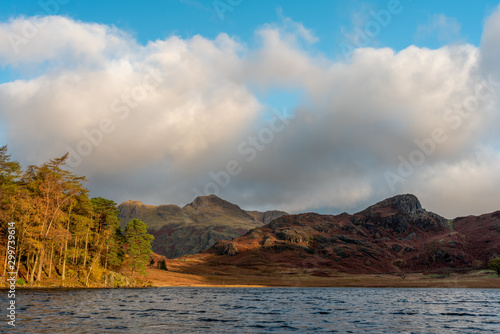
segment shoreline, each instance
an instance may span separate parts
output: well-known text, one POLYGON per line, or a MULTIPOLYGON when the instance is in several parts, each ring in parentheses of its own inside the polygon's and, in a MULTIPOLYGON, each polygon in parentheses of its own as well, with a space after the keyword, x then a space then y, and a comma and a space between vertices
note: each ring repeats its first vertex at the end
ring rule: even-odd
MULTIPOLYGON (((442 283, 441 282, 434 284, 401 284, 397 285, 393 284, 381 285, 358 285, 354 284, 350 285, 338 285, 334 284, 314 285, 273 285, 237 284, 233 285, 227 284, 193 284, 189 285, 183 284, 176 284, 168 285, 164 284, 139 287, 73 287, 51 286, 39 286, 27 287, 23 286, 16 287, 16 291, 25 290, 103 290, 126 289, 143 289, 166 288, 301 288, 310 288, 314 289, 323 288, 341 288, 392 289, 495 289, 493 290, 500 289, 500 283, 496 286, 492 286, 488 284, 483 285, 479 283, 474 282, 458 284, 454 284, 455 282, 442 283)), ((4 287, 0 287, 0 291, 9 291, 9 288, 4 287)))
MULTIPOLYGON (((149 268, 146 280, 136 286, 122 286, 118 287, 100 286, 58 286, 53 284, 44 286, 43 284, 32 286, 27 285, 16 286, 16 290, 53 290, 94 289, 140 289, 170 287, 195 287, 218 288, 421 288, 478 289, 500 289, 500 277, 493 276, 490 272, 483 270, 472 271, 467 273, 453 273, 449 275, 441 275, 421 273, 410 273, 404 279, 400 276, 392 274, 352 274, 335 272, 322 276, 315 276, 308 273, 255 273, 251 274, 237 273, 229 271, 223 274, 202 272, 168 271, 149 268)), ((0 290, 9 290, 8 286, 1 286, 0 290)))
POLYGON ((449 288, 500 289, 500 277, 493 277, 490 272, 480 270, 467 273, 453 273, 448 276, 419 273, 408 274, 405 279, 393 274, 358 274, 336 273, 329 276, 315 276, 307 273, 303 274, 292 273, 288 274, 248 275, 227 273, 223 275, 217 275, 205 273, 190 273, 163 271, 152 269, 148 272, 149 280, 154 287, 260 287, 264 288, 275 287, 291 288, 295 287, 300 288, 348 288, 352 287, 367 288, 449 288))

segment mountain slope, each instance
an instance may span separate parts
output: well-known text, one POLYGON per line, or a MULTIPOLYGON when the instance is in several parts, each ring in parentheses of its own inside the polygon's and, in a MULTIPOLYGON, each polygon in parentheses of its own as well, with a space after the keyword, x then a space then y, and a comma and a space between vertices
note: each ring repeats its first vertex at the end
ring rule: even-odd
POLYGON ((119 204, 121 225, 123 229, 131 219, 140 219, 148 225, 150 233, 156 236, 152 246, 155 252, 168 258, 173 258, 188 254, 194 254, 210 247, 220 240, 231 240, 244 234, 250 229, 261 226, 272 217, 278 217, 287 213, 278 211, 264 212, 246 212, 236 205, 226 201, 214 195, 197 197, 193 202, 181 208, 175 205, 162 205, 158 206, 146 205, 140 202, 132 200, 119 204))
POLYGON ((463 237, 462 241, 464 249, 474 260, 475 258, 476 265, 481 266, 488 262, 490 259, 500 257, 500 210, 492 213, 475 216, 461 217, 454 219, 452 223, 454 231, 458 233, 463 237))
POLYGON ((247 268, 264 266, 269 270, 281 271, 286 268, 308 272, 314 275, 330 275, 336 272, 369 273, 404 272, 435 270, 442 268, 467 268, 484 266, 488 260, 500 254, 500 212, 476 217, 458 218, 451 221, 424 209, 414 195, 399 195, 380 202, 356 214, 324 215, 313 213, 283 216, 274 220, 268 225, 253 229, 243 236, 231 241, 219 242, 199 256, 207 263, 214 265, 232 265, 247 268))

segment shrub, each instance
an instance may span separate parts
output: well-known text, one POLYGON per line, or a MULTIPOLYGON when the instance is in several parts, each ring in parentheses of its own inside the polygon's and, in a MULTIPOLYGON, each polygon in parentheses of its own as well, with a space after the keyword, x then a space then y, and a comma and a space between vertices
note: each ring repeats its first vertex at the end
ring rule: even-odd
POLYGON ((18 285, 22 286, 26 284, 26 281, 22 278, 18 278, 16 281, 16 285, 18 285))
POLYGON ((487 268, 493 270, 497 273, 498 277, 500 277, 500 258, 495 258, 491 260, 490 261, 487 266, 487 268))

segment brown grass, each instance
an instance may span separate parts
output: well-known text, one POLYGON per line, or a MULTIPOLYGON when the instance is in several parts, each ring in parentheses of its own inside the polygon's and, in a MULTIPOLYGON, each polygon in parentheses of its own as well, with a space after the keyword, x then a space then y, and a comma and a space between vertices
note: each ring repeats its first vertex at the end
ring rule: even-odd
POLYGON ((263 266, 242 267, 227 265, 206 265, 202 260, 194 258, 181 261, 170 261, 168 271, 156 269, 148 269, 148 280, 156 287, 169 286, 196 286, 219 287, 382 287, 452 288, 500 288, 500 278, 496 277, 489 271, 476 271, 465 273, 452 273, 445 275, 416 273, 408 274, 404 280, 396 274, 347 274, 325 269, 304 269, 263 266))

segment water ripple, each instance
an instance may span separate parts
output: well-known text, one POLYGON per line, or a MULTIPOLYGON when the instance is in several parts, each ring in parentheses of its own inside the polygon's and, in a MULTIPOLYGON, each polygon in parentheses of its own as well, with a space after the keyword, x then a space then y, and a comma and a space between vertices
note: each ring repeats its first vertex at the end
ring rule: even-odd
MULTIPOLYGON (((500 333, 500 290, 484 289, 397 289, 329 288, 157 288, 152 289, 82 290, 23 290, 16 294, 17 317, 16 332, 23 333, 185 333, 267 333, 271 332, 330 333, 500 333)), ((5 322, 0 324, 0 332, 10 328, 5 322)))

